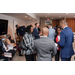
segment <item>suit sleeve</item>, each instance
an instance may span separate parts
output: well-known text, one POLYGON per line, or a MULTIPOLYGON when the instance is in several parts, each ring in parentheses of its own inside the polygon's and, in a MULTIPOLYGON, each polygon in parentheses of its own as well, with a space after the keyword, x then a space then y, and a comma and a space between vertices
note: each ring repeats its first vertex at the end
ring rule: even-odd
POLYGON ((33 32, 34 37, 35 36, 38 37, 39 35, 35 29, 33 32))
POLYGON ((74 42, 74 33, 72 37, 72 42, 74 42))
POLYGON ((36 46, 35 39, 34 41, 34 45, 33 49, 35 53, 37 53, 36 46))
POLYGON ((64 47, 65 45, 65 34, 62 32, 61 31, 60 38, 60 42, 58 42, 58 44, 60 47, 64 47))
POLYGON ((54 42, 53 44, 53 56, 56 55, 57 51, 55 44, 54 42))

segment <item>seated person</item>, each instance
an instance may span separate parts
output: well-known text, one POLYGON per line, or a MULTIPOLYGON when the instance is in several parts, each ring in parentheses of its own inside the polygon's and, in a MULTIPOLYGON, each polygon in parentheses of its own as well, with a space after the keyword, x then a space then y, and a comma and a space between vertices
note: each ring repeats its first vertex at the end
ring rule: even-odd
POLYGON ((8 35, 9 39, 11 43, 15 43, 13 39, 11 39, 11 35, 9 33, 8 35))
POLYGON ((6 57, 4 56, 5 48, 3 47, 2 38, 0 35, 0 59, 5 59, 5 61, 8 61, 8 57, 6 57))
MULTIPOLYGON (((20 42, 19 38, 16 39, 16 43, 14 43, 14 42, 11 38, 10 34, 8 34, 7 33, 6 38, 5 42, 6 40, 6 45, 13 45, 14 49, 15 47, 19 52, 19 56, 24 56, 22 55, 21 54, 21 50, 18 46, 20 42)), ((14 54, 14 53, 13 52, 13 54, 14 54)))
POLYGON ((6 44, 9 45, 13 45, 14 48, 16 46, 16 42, 15 44, 14 42, 11 38, 10 34, 7 34, 5 40, 6 44))
MULTIPOLYGON (((8 34, 7 34, 4 42, 6 46, 7 47, 7 45, 13 45, 13 48, 17 45, 15 43, 11 43, 11 39, 10 41, 11 38, 9 37, 12 37, 8 34)), ((12 53, 12 56, 11 61, 16 52, 14 49, 7 51, 11 53, 12 53)), ((7 49, 8 49, 9 48, 7 48, 7 49)))

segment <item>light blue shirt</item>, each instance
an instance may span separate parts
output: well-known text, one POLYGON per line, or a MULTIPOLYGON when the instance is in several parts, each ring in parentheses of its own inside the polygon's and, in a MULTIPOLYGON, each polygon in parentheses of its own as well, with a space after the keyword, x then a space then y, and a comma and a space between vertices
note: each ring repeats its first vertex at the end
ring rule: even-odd
POLYGON ((53 28, 49 28, 49 33, 48 37, 52 40, 54 41, 55 34, 55 30, 53 28))
POLYGON ((36 28, 37 30, 38 33, 38 28, 36 28))

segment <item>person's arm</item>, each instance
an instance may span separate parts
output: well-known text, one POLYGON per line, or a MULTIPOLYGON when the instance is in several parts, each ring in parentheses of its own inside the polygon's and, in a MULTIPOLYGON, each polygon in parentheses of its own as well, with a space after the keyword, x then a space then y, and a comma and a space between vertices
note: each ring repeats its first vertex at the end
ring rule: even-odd
POLYGON ((54 40, 55 44, 56 43, 56 39, 57 35, 55 35, 54 40))
POLYGON ((72 42, 74 42, 74 33, 72 37, 72 42))
POLYGON ((18 30, 16 29, 17 37, 18 35, 18 30))
POLYGON ((33 49, 36 54, 37 52, 36 45, 35 41, 37 40, 34 40, 34 44, 33 49))
POLYGON ((26 34, 23 38, 24 41, 27 48, 28 47, 33 53, 33 49, 30 42, 29 41, 30 36, 29 39, 27 35, 26 34))
POLYGON ((17 45, 15 43, 11 43, 9 39, 6 39, 7 44, 9 45, 13 45, 13 47, 17 45))
POLYGON ((56 55, 57 51, 55 44, 54 42, 53 44, 53 56, 56 55))
POLYGON ((60 38, 60 42, 58 42, 58 44, 60 47, 64 47, 65 45, 65 34, 62 32, 61 31, 60 38))

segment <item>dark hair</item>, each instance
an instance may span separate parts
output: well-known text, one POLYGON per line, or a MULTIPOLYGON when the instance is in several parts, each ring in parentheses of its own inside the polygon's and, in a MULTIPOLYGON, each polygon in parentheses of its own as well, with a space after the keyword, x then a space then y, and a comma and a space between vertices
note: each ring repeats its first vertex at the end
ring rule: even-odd
POLYGON ((49 30, 49 27, 48 26, 44 26, 47 27, 49 30))
POLYGON ((39 23, 35 23, 35 27, 37 24, 39 23))
POLYGON ((58 34, 57 30, 59 29, 57 28, 60 28, 61 31, 62 29, 63 28, 59 27, 56 28, 56 33, 58 34))
POLYGON ((15 25, 16 29, 18 26, 19 25, 15 25))
POLYGON ((55 26, 58 27, 60 25, 58 24, 55 26))
POLYGON ((48 24, 51 26, 52 26, 52 24, 48 24))
POLYGON ((30 25, 26 27, 26 32, 31 33, 31 27, 32 27, 34 26, 30 25))

